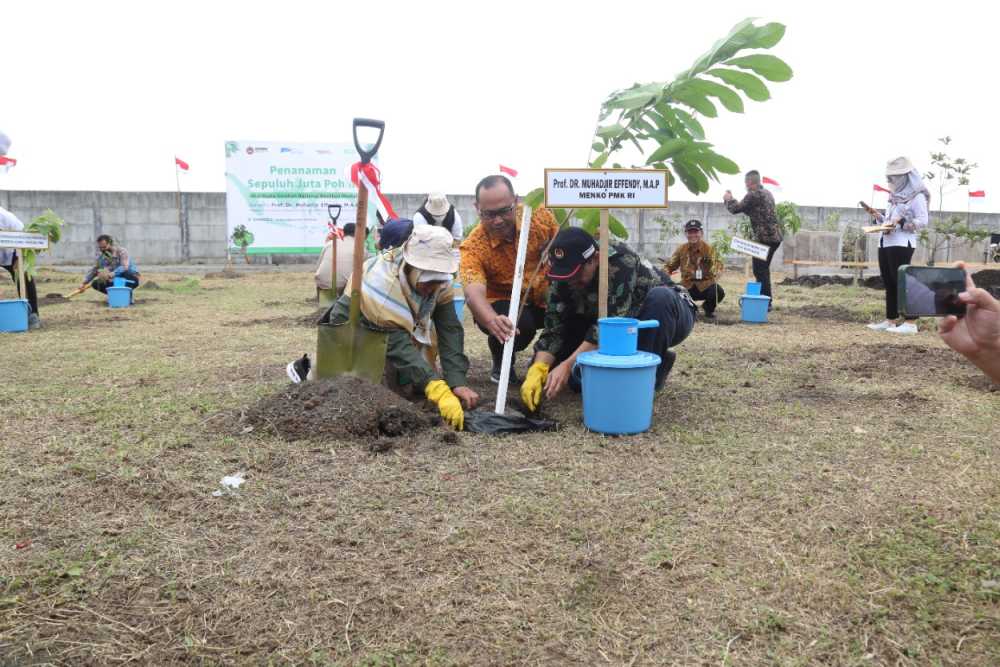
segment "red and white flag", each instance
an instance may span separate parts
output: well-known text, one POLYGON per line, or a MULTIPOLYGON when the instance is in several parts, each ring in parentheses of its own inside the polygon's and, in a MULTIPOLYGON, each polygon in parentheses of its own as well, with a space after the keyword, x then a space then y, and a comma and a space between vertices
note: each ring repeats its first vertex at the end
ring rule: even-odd
POLYGON ((189 171, 189 164, 183 160, 175 156, 175 163, 176 167, 183 171, 189 171))
POLYGON ((782 188, 779 182, 769 177, 765 176, 761 178, 763 186, 764 185, 770 190, 780 191, 782 188))
POLYGON ((985 198, 985 190, 977 190, 975 191, 969 191, 968 196, 971 198, 985 198))
POLYGON ((18 164, 16 159, 4 156, 0 156, 0 173, 5 173, 18 164))
POLYGON ((500 172, 516 178, 518 175, 518 171, 512 168, 506 166, 500 163, 499 168, 500 172))

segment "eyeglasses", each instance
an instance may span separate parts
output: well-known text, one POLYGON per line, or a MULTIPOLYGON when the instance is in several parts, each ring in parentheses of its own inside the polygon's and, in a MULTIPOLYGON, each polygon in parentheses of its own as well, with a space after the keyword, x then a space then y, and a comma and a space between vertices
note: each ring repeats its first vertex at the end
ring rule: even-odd
POLYGON ((491 210, 480 210, 479 212, 481 220, 488 220, 503 217, 514 211, 516 204, 512 204, 502 208, 491 210))

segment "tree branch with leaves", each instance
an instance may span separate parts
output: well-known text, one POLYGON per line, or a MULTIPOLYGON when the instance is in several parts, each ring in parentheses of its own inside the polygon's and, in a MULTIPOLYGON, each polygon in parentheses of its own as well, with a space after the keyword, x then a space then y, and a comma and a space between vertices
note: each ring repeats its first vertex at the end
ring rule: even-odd
MULTIPOLYGON (((715 151, 699 118, 716 118, 719 114, 716 102, 732 113, 744 113, 744 97, 761 103, 771 97, 765 81, 784 82, 792 78, 792 69, 777 56, 759 52, 776 46, 785 35, 785 26, 779 22, 757 26, 751 18, 735 25, 729 33, 673 80, 634 85, 611 93, 601 106, 588 157, 589 167, 602 168, 617 153, 627 146, 634 146, 645 158, 645 164, 631 167, 665 169, 671 186, 678 180, 693 194, 707 193, 711 181, 719 182, 719 174, 737 174, 741 170, 734 161, 715 151)), ((595 233, 599 224, 599 210, 589 209, 575 214, 585 230, 595 233)), ((610 216, 609 228, 617 237, 628 238, 627 230, 617 218, 610 216)), ((537 207, 543 201, 544 189, 538 189, 524 197, 528 206, 537 207)), ((561 225, 565 225, 574 211, 553 211, 561 225)), ((613 162, 612 168, 621 168, 621 163, 613 162)))

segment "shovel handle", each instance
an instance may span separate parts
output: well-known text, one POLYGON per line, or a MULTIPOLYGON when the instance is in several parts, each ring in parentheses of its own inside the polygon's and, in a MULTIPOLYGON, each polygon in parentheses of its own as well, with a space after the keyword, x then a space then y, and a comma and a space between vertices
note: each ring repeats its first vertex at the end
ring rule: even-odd
POLYGON ((341 213, 342 205, 338 204, 328 204, 328 213, 331 220, 335 226, 337 222, 341 213))
POLYGON ((384 121, 372 119, 360 118, 355 118, 353 121, 353 138, 356 149, 361 157, 362 164, 368 164, 378 151, 383 137, 385 125, 384 121), (369 127, 378 129, 379 133, 378 138, 370 150, 363 150, 358 140, 357 129, 360 127, 369 127))

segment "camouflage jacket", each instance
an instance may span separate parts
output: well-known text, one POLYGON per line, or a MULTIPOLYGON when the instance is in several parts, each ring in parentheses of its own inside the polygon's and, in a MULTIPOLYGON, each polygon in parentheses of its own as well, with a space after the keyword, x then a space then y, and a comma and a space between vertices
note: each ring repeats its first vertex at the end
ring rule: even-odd
MULTIPOLYGON (((608 317, 637 317, 646 296, 653 287, 673 284, 670 279, 625 244, 617 241, 611 241, 609 246, 608 317)), ((544 321, 544 329, 535 345, 535 350, 547 352, 557 356, 561 350, 565 336, 564 329, 570 319, 589 323, 585 338, 586 342, 598 344, 598 291, 599 279, 597 273, 587 288, 575 289, 564 281, 551 282, 544 321)))
POLYGON ((727 208, 733 214, 745 213, 748 217, 753 231, 754 241, 766 244, 782 242, 782 234, 778 223, 773 195, 761 186, 756 190, 749 190, 741 201, 733 199, 725 203, 727 208))

